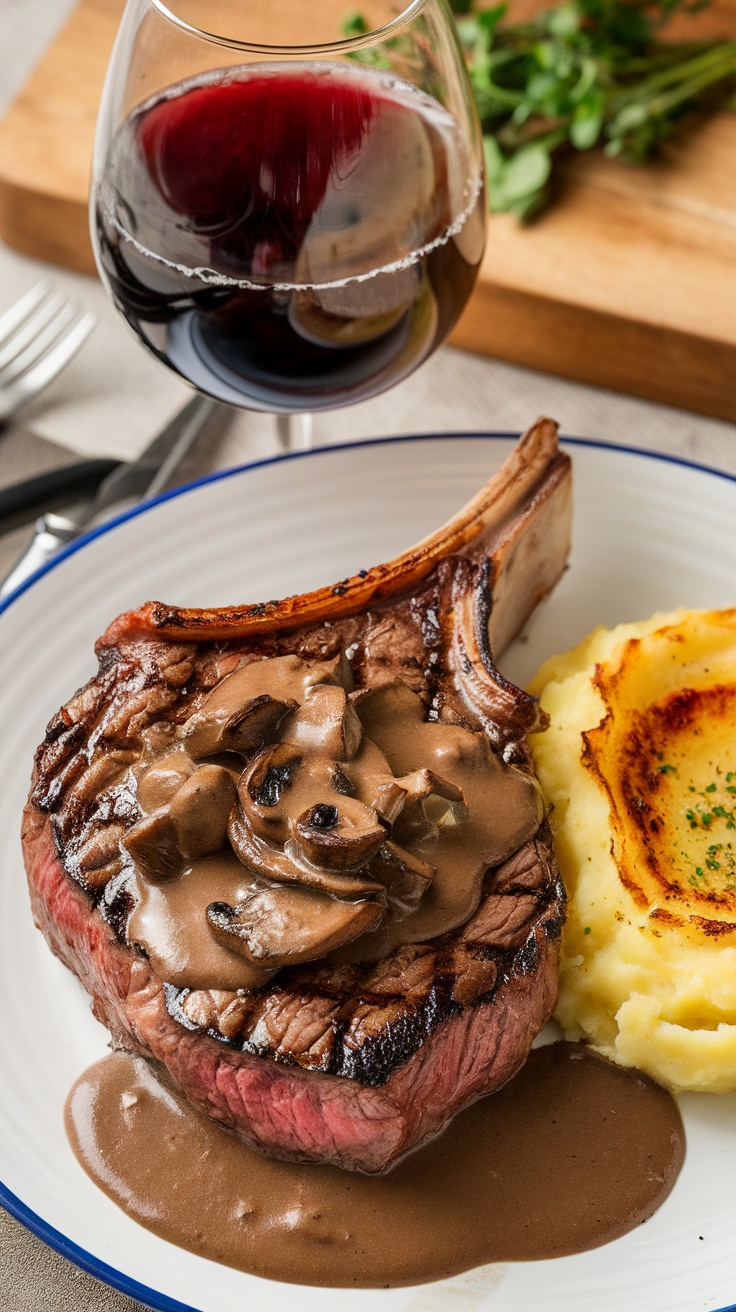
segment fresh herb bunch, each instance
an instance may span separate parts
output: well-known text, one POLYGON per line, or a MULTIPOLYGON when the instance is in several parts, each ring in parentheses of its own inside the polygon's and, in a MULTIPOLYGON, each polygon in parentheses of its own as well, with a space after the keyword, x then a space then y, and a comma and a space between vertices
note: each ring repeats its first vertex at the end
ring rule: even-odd
POLYGON ((685 112, 730 102, 736 83, 736 41, 662 42, 659 30, 675 11, 688 12, 704 7, 708 0, 658 0, 646 6, 621 0, 568 0, 526 22, 506 22, 506 5, 471 11, 471 0, 452 0, 483 128, 491 210, 514 212, 521 220, 533 216, 547 203, 554 157, 564 148, 584 151, 601 144, 607 153, 638 163, 651 156, 659 142, 669 135, 685 112))

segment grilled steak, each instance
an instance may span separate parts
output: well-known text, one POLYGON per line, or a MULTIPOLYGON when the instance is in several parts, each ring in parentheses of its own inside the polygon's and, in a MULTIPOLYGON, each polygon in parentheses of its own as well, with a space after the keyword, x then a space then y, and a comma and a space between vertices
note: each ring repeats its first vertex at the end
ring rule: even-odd
POLYGON ((500 676, 490 650, 502 650, 562 572, 568 549, 571 472, 550 420, 540 420, 524 437, 502 469, 456 519, 398 560, 313 594, 229 610, 189 611, 152 603, 117 619, 98 643, 99 672, 52 720, 37 756, 22 837, 34 914, 54 953, 79 976, 115 1043, 161 1062, 196 1106, 269 1154, 371 1172, 385 1170, 470 1100, 501 1085, 517 1071, 556 1000, 557 945, 565 903, 546 824, 538 807, 526 734, 540 723, 536 702, 500 676), (191 945, 182 951, 155 935, 184 894, 195 902, 191 945), (432 761, 409 759, 415 741, 429 747, 432 761), (479 806, 487 777, 500 790, 479 806), (200 907, 188 889, 210 888, 200 907), (218 879, 239 892, 224 898, 218 879))

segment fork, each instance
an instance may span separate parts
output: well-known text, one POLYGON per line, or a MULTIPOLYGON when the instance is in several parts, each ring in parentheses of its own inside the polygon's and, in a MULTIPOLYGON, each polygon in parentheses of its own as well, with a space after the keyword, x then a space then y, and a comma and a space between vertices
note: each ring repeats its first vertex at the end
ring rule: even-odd
POLYGON ((0 424, 47 387, 72 358, 86 339, 96 322, 97 315, 56 292, 48 280, 42 280, 0 316, 0 424))

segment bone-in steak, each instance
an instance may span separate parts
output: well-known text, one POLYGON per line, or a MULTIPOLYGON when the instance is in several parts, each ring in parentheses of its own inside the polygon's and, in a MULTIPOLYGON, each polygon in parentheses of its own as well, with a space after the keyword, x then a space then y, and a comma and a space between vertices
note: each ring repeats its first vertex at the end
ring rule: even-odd
POLYGON ((353 1169, 379 1172, 440 1128, 466 1102, 503 1084, 519 1067, 556 1001, 557 946, 565 902, 545 821, 513 827, 507 816, 467 802, 489 773, 536 796, 525 734, 539 723, 536 702, 501 677, 492 660, 560 576, 569 547, 570 463, 557 449, 555 424, 543 419, 526 434, 504 468, 452 523, 394 562, 310 595, 230 610, 186 611, 152 603, 115 621, 98 645, 99 673, 54 716, 39 751, 22 835, 34 914, 52 949, 79 976, 115 1043, 161 1061, 196 1106, 266 1152, 297 1160, 328 1161, 353 1169), (195 948, 173 963, 147 934, 171 890, 185 889, 190 866, 219 879, 223 865, 239 896, 213 896, 197 923, 195 948), (463 787, 420 762, 401 763, 401 736, 380 730, 403 706, 442 760, 453 747, 475 761, 463 787), (457 855, 465 824, 480 853, 497 853, 475 873, 457 855), (278 674, 280 690, 243 697, 256 664, 278 674), (493 843, 496 830, 524 835, 511 851, 493 843), (300 817, 281 812, 288 795, 299 798, 300 817), (206 940, 214 954, 202 967, 197 945, 206 940), (325 803, 321 779, 328 768, 332 791, 325 803), (320 751, 308 756, 316 732, 320 751))

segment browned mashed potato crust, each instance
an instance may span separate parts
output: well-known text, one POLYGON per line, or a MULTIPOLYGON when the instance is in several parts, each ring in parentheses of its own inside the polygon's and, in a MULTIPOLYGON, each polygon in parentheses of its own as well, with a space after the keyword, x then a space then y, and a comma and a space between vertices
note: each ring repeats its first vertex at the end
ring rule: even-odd
POLYGON ((531 740, 538 774, 549 805, 557 853, 571 902, 563 942, 557 1017, 567 1037, 586 1039, 611 1059, 640 1068, 674 1088, 726 1092, 736 1089, 736 610, 662 613, 644 622, 596 630, 574 649, 545 662, 530 687, 550 717, 550 729, 531 740))

